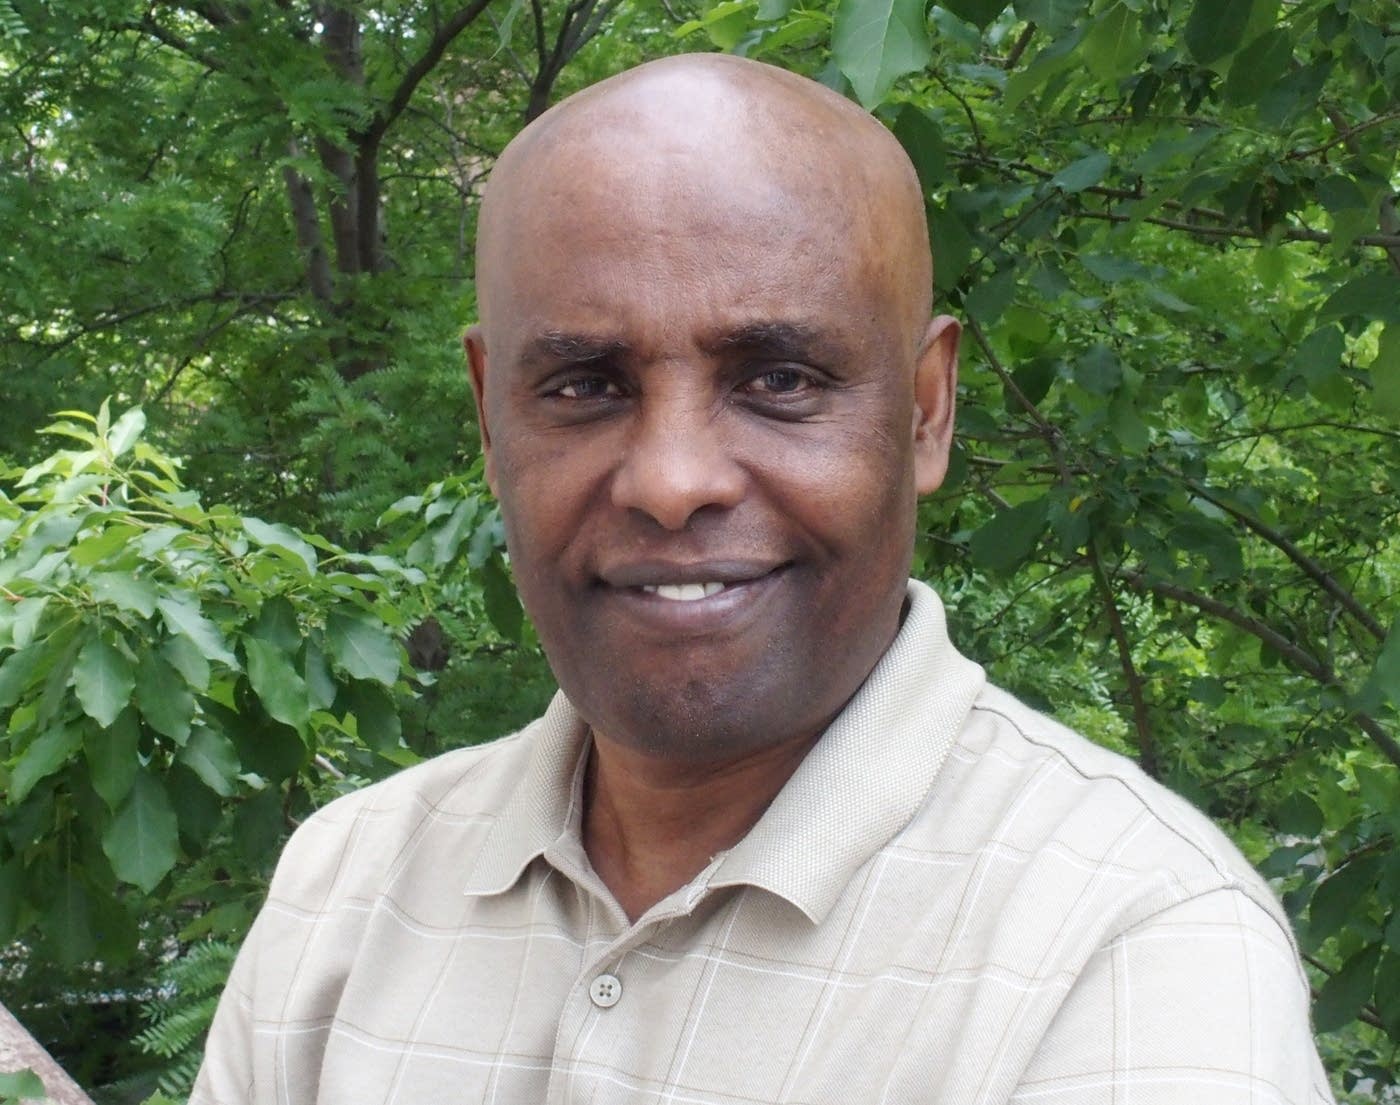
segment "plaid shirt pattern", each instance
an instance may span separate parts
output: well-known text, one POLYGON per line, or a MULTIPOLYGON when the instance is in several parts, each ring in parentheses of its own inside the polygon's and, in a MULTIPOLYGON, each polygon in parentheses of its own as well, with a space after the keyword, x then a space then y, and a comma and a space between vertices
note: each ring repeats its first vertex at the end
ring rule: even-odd
POLYGON ((221 1002, 191 1105, 431 1105, 466 1102, 566 1105, 913 1105, 1072 1105, 1313 1105, 1332 1101, 1309 1030, 1307 985, 1286 920, 1270 890, 1207 819, 1128 764, 995 689, 948 641, 940 600, 926 586, 910 583, 910 611, 892 648, 746 838, 632 924, 591 870, 578 836, 585 727, 562 695, 525 731, 490 745, 448 754, 335 802, 308 820, 290 842, 221 1002))

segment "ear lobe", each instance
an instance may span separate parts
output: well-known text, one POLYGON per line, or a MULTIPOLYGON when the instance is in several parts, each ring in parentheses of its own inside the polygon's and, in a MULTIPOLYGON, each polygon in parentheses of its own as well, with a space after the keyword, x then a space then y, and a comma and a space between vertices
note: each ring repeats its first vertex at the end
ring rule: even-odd
POLYGON ((492 493, 496 494, 496 487, 491 438, 487 415, 485 392, 487 365, 487 354, 483 331, 479 325, 473 325, 464 333, 462 341, 467 356, 470 381, 474 397, 483 453, 485 460, 485 476, 492 493))
POLYGON ((930 322, 918 355, 915 370, 914 455, 916 491, 921 495, 930 494, 941 486, 946 474, 953 437, 958 351, 961 329, 957 319, 941 314, 930 322))

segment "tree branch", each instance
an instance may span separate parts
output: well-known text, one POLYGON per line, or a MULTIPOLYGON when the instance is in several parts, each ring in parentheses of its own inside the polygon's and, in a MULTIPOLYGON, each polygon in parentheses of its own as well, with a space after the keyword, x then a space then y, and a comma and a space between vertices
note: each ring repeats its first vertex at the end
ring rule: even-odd
POLYGON ((1037 30, 1035 22, 1028 22, 1016 40, 1008 54, 1001 64, 1003 69, 1009 71, 1017 65, 1032 41, 1037 30))
POLYGON ((1138 762, 1143 771, 1152 779, 1160 779, 1160 769, 1145 696, 1143 681, 1134 663, 1131 647, 1114 592, 1101 563, 1095 541, 1091 539, 1087 547, 1087 556, 1094 582, 1107 616, 1132 706, 1134 722, 1138 740, 1138 762))
POLYGON ((430 41, 421 56, 406 71, 385 107, 377 114, 361 137, 360 145, 363 150, 375 150, 390 127, 404 111, 418 87, 439 63, 453 41, 487 8, 492 0, 473 0, 473 2, 455 12, 444 22, 430 41))
MULTIPOLYGON (((326 252, 319 217, 310 183, 288 164, 283 167, 283 176, 291 210, 297 242, 305 255, 308 285, 316 301, 328 309, 333 304, 333 284, 329 258, 326 252)), ((293 140, 290 151, 293 157, 298 156, 299 150, 293 140)))
MULTIPOLYGON (((1154 594, 1193 607, 1230 624, 1261 641, 1276 652, 1297 669, 1324 686, 1345 691, 1345 687, 1330 666, 1302 648, 1267 624, 1213 597, 1162 581, 1150 579, 1145 573, 1120 569, 1115 575, 1133 589, 1154 594)), ((1350 715, 1384 755, 1400 768, 1400 745, 1373 716, 1357 709, 1350 715)))
POLYGON ((1193 478, 1177 476, 1193 493, 1229 514, 1250 530, 1281 551, 1312 580, 1340 604, 1379 642, 1385 639, 1386 631, 1346 587, 1304 552, 1280 531, 1219 496, 1193 478))
MULTIPOLYGON (((1093 219, 1120 223, 1138 221, 1207 238, 1236 238, 1263 240, 1277 236, 1289 241, 1303 241, 1329 245, 1333 240, 1333 234, 1306 228, 1285 227, 1280 231, 1276 228, 1269 231, 1257 231, 1251 228, 1235 226, 1208 226, 1155 217, 1141 217, 1124 215, 1114 212, 1101 212, 1082 210, 1073 213, 1072 217, 1093 219)), ((1354 241, 1358 244, 1390 250, 1400 248, 1400 233, 1394 234, 1370 234, 1358 236, 1354 241)))

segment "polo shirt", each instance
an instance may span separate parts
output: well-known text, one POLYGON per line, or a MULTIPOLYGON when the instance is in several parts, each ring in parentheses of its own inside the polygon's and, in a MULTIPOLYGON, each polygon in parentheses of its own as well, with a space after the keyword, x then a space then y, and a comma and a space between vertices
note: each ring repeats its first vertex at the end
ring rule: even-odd
POLYGON ((489 745, 449 753, 332 803, 305 821, 288 845, 216 1016, 191 1105, 341 1105, 451 1103, 789 1105, 1193 1102, 1286 1105, 1331 1101, 1309 1028, 1308 987, 1287 922, 1270 890, 1211 822, 1134 767, 995 689, 949 642, 941 602, 924 584, 910 583, 908 615, 893 645, 747 836, 632 924, 593 871, 581 843, 581 793, 588 729, 563 696, 522 732, 489 745))

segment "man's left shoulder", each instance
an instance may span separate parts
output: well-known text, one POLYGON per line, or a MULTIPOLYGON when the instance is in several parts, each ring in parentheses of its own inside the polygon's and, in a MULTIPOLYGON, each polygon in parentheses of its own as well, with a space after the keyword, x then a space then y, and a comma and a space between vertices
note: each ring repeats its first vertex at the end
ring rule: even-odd
POLYGON ((1249 898, 1287 932, 1287 923, 1272 891, 1228 838, 1199 809, 1148 776, 1132 761, 1091 741, 995 687, 987 686, 978 696, 937 788, 969 823, 967 842, 1002 850, 1032 867, 1054 866, 1067 876, 1075 873, 1086 889, 1116 916, 1116 926, 1127 927, 1178 903, 1226 891, 1249 898))

